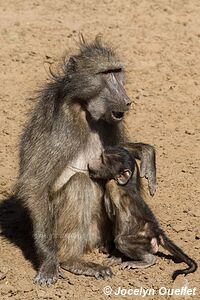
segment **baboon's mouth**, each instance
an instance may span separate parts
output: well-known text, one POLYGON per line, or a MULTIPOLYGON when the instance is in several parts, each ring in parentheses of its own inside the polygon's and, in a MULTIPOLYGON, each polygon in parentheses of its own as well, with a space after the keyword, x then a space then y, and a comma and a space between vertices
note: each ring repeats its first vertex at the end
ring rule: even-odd
POLYGON ((113 119, 118 120, 122 120, 123 116, 124 116, 124 112, 116 111, 112 111, 112 115, 113 119))

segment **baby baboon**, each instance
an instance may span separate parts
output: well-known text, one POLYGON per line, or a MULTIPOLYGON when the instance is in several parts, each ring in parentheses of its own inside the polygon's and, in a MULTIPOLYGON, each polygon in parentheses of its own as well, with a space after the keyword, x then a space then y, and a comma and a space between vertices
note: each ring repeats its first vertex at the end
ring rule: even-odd
MULTIPOLYGON (((122 263, 122 268, 146 268, 154 264, 156 259, 154 255, 158 250, 159 243, 179 260, 187 264, 189 268, 175 271, 172 276, 173 280, 180 274, 188 274, 194 272, 197 268, 196 262, 189 257, 177 246, 169 239, 159 225, 153 213, 141 196, 140 187, 141 187, 138 174, 138 166, 133 156, 125 149, 118 147, 106 147, 100 159, 89 164, 90 176, 97 179, 101 178, 107 181, 106 185, 105 206, 108 215, 114 226, 114 240, 115 246, 121 253, 134 260, 122 263)), ((131 150, 131 146, 128 148, 131 150)))
MULTIPOLYGON (((17 187, 17 194, 29 211, 33 224, 34 238, 40 264, 39 270, 35 279, 36 283, 49 285, 56 282, 60 274, 60 265, 67 270, 77 274, 83 274, 98 277, 107 277, 113 275, 109 268, 96 264, 82 261, 81 257, 85 251, 104 244, 106 240, 107 229, 106 225, 109 221, 103 204, 104 189, 101 181, 96 181, 89 178, 88 171, 88 164, 91 159, 99 157, 105 146, 116 145, 127 140, 123 122, 125 114, 130 108, 131 101, 128 97, 124 88, 124 72, 122 64, 111 49, 102 45, 98 38, 91 45, 81 41, 79 53, 71 57, 68 62, 64 63, 62 74, 57 75, 42 89, 36 106, 22 136, 20 151, 20 172, 17 187)), ((150 192, 155 191, 155 161, 149 164, 149 152, 145 150, 146 156, 142 155, 140 146, 135 143, 135 152, 140 156, 146 173, 143 175, 149 178, 150 192)))

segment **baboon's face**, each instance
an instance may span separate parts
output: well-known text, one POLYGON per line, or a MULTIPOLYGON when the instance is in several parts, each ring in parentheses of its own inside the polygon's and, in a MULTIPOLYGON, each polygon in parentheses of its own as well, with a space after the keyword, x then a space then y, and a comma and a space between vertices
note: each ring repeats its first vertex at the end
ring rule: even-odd
POLYGON ((121 163, 118 162, 116 156, 112 155, 112 158, 109 154, 109 156, 103 152, 99 158, 91 161, 89 164, 88 168, 89 168, 90 177, 100 179, 105 179, 107 180, 114 179, 120 171, 119 170, 121 166, 121 163))
POLYGON ((128 151, 122 148, 118 147, 107 147, 103 152, 100 157, 99 159, 92 160, 89 164, 88 168, 89 168, 90 175, 92 178, 105 179, 107 180, 114 179, 121 185, 125 185, 129 180, 133 173, 135 168, 135 163, 131 157, 131 156, 128 151))
POLYGON ((87 105, 87 109, 93 119, 97 121, 97 120, 102 119, 109 123, 118 122, 122 121, 126 112, 130 109, 131 101, 127 95, 124 87, 123 80, 123 73, 121 69, 115 70, 102 72, 96 75, 99 81, 98 87, 101 86, 101 89, 99 89, 99 93, 93 98, 88 101, 87 105))

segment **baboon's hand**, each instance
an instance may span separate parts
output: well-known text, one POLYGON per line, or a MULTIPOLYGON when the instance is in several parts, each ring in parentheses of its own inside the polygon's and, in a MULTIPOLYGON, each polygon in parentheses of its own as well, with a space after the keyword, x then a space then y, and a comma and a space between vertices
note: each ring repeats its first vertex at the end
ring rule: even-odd
POLYGON ((148 178, 148 185, 150 194, 152 197, 155 193, 157 184, 156 173, 155 153, 155 151, 153 147, 149 147, 151 148, 146 148, 142 155, 141 163, 140 168, 140 177, 145 177, 147 180, 148 178))
POLYGON ((93 271, 94 272, 93 275, 96 279, 107 279, 112 277, 113 276, 112 269, 111 271, 110 267, 100 266, 100 264, 96 270, 94 268, 93 271))
POLYGON ((97 279, 107 279, 112 277, 113 275, 112 271, 110 267, 99 265, 101 264, 92 263, 88 262, 90 263, 83 264, 83 266, 81 262, 79 266, 76 265, 69 268, 66 265, 64 268, 75 274, 90 276, 94 277, 97 279))
POLYGON ((150 195, 152 196, 155 194, 157 181, 156 183, 156 158, 155 151, 154 147, 148 144, 142 143, 137 143, 125 142, 120 144, 123 147, 132 153, 133 157, 141 161, 140 168, 140 177, 144 177, 148 179, 148 183, 150 195))
POLYGON ((50 286, 56 283, 59 278, 64 278, 64 275, 60 269, 60 268, 57 263, 56 265, 54 262, 50 263, 45 261, 42 265, 39 271, 34 280, 34 283, 37 284, 41 285, 43 284, 49 286, 50 286))

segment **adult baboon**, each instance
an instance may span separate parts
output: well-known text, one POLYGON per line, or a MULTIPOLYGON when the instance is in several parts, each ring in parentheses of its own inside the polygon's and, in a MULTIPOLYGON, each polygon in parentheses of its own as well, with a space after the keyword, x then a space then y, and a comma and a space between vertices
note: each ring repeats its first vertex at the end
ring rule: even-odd
MULTIPOLYGON (((112 275, 111 269, 93 263, 85 262, 80 258, 87 249, 91 249, 104 243, 106 239, 105 232, 105 227, 108 222, 102 200, 104 189, 101 182, 91 180, 88 175, 88 164, 90 160, 100 155, 105 146, 118 144, 126 140, 123 121, 125 113, 129 110, 131 102, 126 93, 123 82, 124 78, 123 66, 116 56, 113 50, 102 45, 98 38, 91 45, 81 41, 79 54, 72 56, 68 62, 64 63, 62 75, 54 76, 53 80, 44 87, 40 94, 38 103, 26 128, 22 137, 20 152, 20 172, 17 191, 24 204, 29 210, 33 225, 35 243, 40 261, 40 267, 34 282, 50 284, 54 283, 60 275, 60 263, 65 269, 77 274, 82 274, 104 278, 112 275)), ((143 161, 143 166, 147 165, 145 176, 149 178, 151 192, 155 188, 155 166, 154 161, 149 165, 148 161, 149 157, 148 152, 143 161)), ((136 145, 136 152, 140 153, 141 149, 136 145)))

